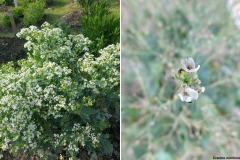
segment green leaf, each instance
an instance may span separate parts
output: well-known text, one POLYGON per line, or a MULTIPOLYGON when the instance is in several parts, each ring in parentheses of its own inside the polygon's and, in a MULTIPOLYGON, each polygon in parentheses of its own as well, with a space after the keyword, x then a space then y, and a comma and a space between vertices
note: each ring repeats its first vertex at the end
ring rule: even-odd
POLYGON ((134 149, 135 156, 138 158, 139 158, 146 153, 147 147, 147 145, 141 144, 137 146, 136 146, 132 149, 134 149))
POLYGON ((91 154, 90 160, 97 160, 97 157, 96 152, 95 152, 91 154))
POLYGON ((173 157, 167 152, 163 150, 160 150, 154 154, 154 159, 159 160, 173 160, 173 157))
POLYGON ((115 111, 116 115, 120 115, 120 105, 117 101, 113 101, 112 104, 115 109, 115 111))
POLYGON ((109 141, 108 139, 102 138, 100 143, 101 143, 100 149, 102 153, 107 154, 111 154, 113 151, 113 146, 109 141))
POLYGON ((20 134, 16 135, 13 139, 13 141, 19 140, 18 139, 20 136, 20 134))
POLYGON ((82 113, 89 116, 90 115, 96 114, 97 112, 97 110, 90 108, 85 107, 83 108, 82 109, 82 113))
POLYGON ((48 155, 48 160, 56 160, 56 157, 55 156, 51 154, 52 155, 48 155))

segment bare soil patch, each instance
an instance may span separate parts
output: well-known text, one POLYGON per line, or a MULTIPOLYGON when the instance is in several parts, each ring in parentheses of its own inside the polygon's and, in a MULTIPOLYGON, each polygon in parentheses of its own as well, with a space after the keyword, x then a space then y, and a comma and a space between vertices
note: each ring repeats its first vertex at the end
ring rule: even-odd
POLYGON ((24 51, 24 44, 26 41, 22 39, 20 39, 16 37, 0 37, 0 64, 9 62, 10 61, 16 61, 18 60, 26 57, 26 51, 24 51))
POLYGON ((6 6, 0 4, 0 12, 6 12, 9 8, 10 7, 6 6))

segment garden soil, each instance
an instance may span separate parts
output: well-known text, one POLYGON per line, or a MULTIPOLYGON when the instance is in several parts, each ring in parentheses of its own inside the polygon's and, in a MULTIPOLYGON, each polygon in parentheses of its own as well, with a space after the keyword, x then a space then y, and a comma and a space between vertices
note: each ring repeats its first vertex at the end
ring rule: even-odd
POLYGON ((12 61, 16 61, 18 60, 26 57, 26 52, 24 50, 24 44, 26 41, 22 39, 20 39, 16 37, 0 37, 0 65, 4 63, 6 63, 12 61))

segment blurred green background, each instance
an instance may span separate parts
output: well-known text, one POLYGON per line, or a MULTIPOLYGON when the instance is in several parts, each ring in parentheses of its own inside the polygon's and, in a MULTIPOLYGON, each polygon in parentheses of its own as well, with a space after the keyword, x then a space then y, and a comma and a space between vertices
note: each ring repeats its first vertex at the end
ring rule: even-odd
POLYGON ((135 1, 121 0, 121 15, 121 97, 121 158, 124 160, 134 159, 141 160, 200 160, 213 159, 213 156, 217 157, 240 156, 240 60, 240 30, 234 23, 235 19, 231 16, 233 11, 234 5, 240 5, 240 1, 232 3, 230 7, 226 0, 211 1, 205 0, 150 0, 146 1, 142 0, 133 0, 135 1), (174 77, 180 67, 181 61, 187 57, 192 57, 195 61, 196 65, 202 65, 198 71, 199 79, 202 81, 201 86, 206 86, 206 91, 199 96, 198 100, 191 103, 182 102, 177 95, 177 91, 180 83, 174 77))

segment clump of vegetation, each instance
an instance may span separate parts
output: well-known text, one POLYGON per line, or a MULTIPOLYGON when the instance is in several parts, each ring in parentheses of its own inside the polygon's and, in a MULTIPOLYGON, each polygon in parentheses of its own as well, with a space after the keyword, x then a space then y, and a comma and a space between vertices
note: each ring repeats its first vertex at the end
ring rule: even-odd
MULTIPOLYGON (((23 14, 23 8, 21 7, 17 7, 19 8, 13 8, 12 11, 11 9, 12 13, 15 23, 20 23, 24 15, 23 14)), ((11 24, 10 19, 8 15, 5 15, 4 19, 3 20, 3 26, 6 27, 11 27, 11 24)))
POLYGON ((82 30, 81 31, 82 34, 88 37, 94 42, 94 46, 92 47, 97 50, 104 47, 108 46, 109 44, 116 43, 120 41, 120 19, 118 18, 114 15, 110 13, 110 6, 109 2, 105 1, 94 2, 91 4, 86 3, 81 21, 82 30))
POLYGON ((33 3, 28 4, 26 9, 23 13, 24 17, 23 18, 23 24, 28 26, 29 25, 35 25, 41 22, 42 22, 43 18, 44 12, 45 3, 35 2, 31 2, 33 3))
POLYGON ((119 44, 114 45, 110 45, 98 51, 98 57, 94 57, 90 52, 91 41, 82 35, 66 35, 60 28, 53 28, 49 23, 44 23, 41 30, 34 26, 23 29, 16 36, 26 39, 25 47, 28 51, 28 58, 18 61, 19 68, 14 68, 11 62, 1 67, 0 72, 0 118, 1 122, 0 129, 0 138, 1 152, 8 150, 12 153, 17 153, 20 149, 31 154, 38 155, 45 159, 52 159, 60 154, 66 158, 68 157, 77 158, 80 148, 85 148, 92 159, 96 159, 96 153, 100 152, 106 154, 112 153, 113 147, 109 140, 109 135, 107 130, 113 125, 110 121, 111 117, 119 116, 120 72, 120 65, 119 44), (79 51, 84 54, 79 55, 79 51))
MULTIPOLYGON (((26 3, 22 6, 24 7, 13 8, 12 11, 13 17, 16 24, 22 24, 26 26, 32 25, 36 25, 43 21, 44 11, 45 5, 45 1, 33 2, 28 3, 28 1, 26 1, 26 3), (26 9, 23 9, 24 8, 26 9)), ((3 27, 11 27, 11 24, 10 19, 8 15, 4 15, 6 16, 3 19, 3 27)))

